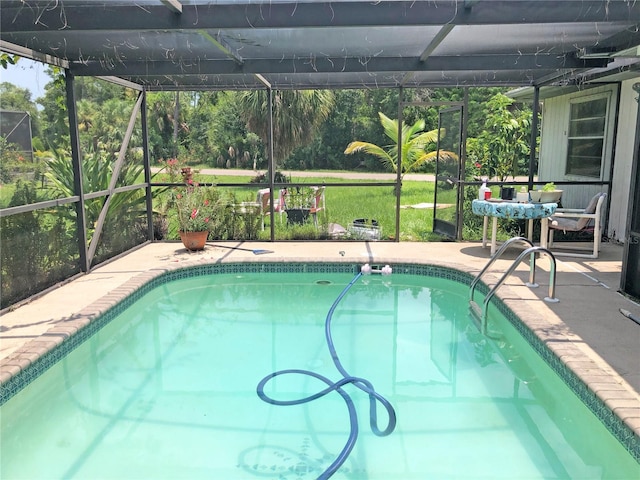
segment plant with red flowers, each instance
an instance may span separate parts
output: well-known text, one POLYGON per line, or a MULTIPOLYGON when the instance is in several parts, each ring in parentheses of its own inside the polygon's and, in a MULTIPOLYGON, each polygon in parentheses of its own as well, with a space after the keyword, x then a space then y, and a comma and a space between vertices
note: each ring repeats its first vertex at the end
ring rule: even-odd
POLYGON ((213 227, 213 218, 215 211, 215 195, 206 188, 194 182, 189 182, 185 188, 176 189, 174 192, 174 201, 179 227, 179 231, 187 232, 210 231, 213 227))

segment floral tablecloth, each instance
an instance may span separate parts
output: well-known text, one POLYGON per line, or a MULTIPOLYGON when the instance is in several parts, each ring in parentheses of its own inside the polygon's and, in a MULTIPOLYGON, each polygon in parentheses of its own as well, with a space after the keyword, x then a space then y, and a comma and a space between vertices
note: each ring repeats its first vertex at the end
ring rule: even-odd
POLYGON ((549 217, 556 211, 557 203, 530 203, 500 202, 481 200, 473 200, 472 205, 472 211, 474 214, 499 218, 518 219, 537 219, 549 217))

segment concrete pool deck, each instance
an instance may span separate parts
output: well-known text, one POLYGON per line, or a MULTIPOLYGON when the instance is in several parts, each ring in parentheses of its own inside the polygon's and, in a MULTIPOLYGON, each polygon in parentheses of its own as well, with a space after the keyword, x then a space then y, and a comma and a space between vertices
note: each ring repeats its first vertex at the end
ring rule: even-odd
MULTIPOLYGON (((163 242, 149 244, 104 265, 2 315, 0 319, 0 381, 5 382, 87 323, 94 317, 119 301, 151 278, 167 270, 206 263, 235 262, 285 262, 298 261, 363 263, 432 263, 451 266, 475 274, 488 263, 489 250, 474 242, 411 243, 361 242, 209 242, 203 252, 188 252, 180 243, 163 242), (267 249, 273 253, 256 255, 250 250, 267 249), (217 247, 243 247, 249 251, 217 247)), ((640 437, 640 326, 620 313, 621 308, 640 318, 640 305, 617 293, 620 281, 622 246, 605 243, 599 259, 558 257, 556 289, 557 304, 540 300, 549 294, 549 262, 544 258, 539 259, 536 280, 541 286, 533 290, 524 285, 528 278, 528 266, 525 261, 497 292, 500 297, 605 403, 621 419, 640 437)), ((486 280, 491 285, 511 264, 520 251, 515 247, 492 267, 486 280)))

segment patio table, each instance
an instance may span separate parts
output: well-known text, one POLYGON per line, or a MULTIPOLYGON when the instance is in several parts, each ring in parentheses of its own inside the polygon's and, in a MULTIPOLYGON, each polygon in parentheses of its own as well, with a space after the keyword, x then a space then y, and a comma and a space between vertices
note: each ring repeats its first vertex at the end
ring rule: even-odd
POLYGON ((552 215, 557 208, 557 203, 518 203, 514 201, 508 201, 495 199, 481 200, 477 199, 472 201, 472 213, 483 216, 483 229, 482 246, 486 248, 487 240, 488 217, 492 217, 493 221, 492 226, 491 248, 490 253, 492 255, 496 252, 497 218, 519 219, 524 219, 528 220, 528 233, 527 238, 532 242, 533 224, 534 219, 541 219, 541 230, 540 243, 542 247, 547 248, 548 217, 552 215))

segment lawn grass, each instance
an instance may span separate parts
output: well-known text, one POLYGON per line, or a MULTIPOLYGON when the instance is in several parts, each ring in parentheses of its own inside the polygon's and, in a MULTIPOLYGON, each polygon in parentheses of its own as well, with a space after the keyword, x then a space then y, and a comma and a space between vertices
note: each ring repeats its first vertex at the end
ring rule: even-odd
MULTIPOLYGON (((346 186, 332 185, 325 188, 325 209, 317 214, 318 229, 311 218, 304 226, 287 225, 286 214, 276 214, 274 226, 276 240, 301 239, 317 239, 328 238, 327 232, 331 223, 347 229, 357 219, 376 220, 381 230, 381 240, 395 239, 396 198, 393 185, 383 186, 346 186)), ((433 208, 409 208, 413 205, 434 202, 434 182, 418 181, 404 181, 402 187, 400 217, 400 241, 423 241, 438 240, 442 238, 432 232, 433 208)), ((200 183, 247 183, 247 187, 216 187, 233 192, 237 201, 255 201, 258 190, 265 185, 248 184, 249 179, 245 176, 216 176, 196 174, 194 180, 200 183)), ((326 179, 321 174, 317 177, 290 178, 292 183, 301 183, 313 185, 322 185, 324 181, 329 181, 333 184, 348 183, 376 183, 370 180, 340 179, 336 178, 326 179)), ((454 191, 442 193, 439 201, 446 203, 454 203, 454 191)), ((267 216, 265 230, 259 233, 259 238, 265 240, 270 238, 270 220, 267 216)), ((153 179, 157 182, 167 181, 161 173, 153 179)))
POLYGON ((13 196, 15 192, 15 183, 7 183, 0 185, 0 208, 6 208, 8 207, 13 196))
MULTIPOLYGON (((325 187, 325 209, 317 214, 318 228, 311 219, 304 226, 288 225, 286 214, 276 214, 274 226, 276 240, 315 239, 328 239, 328 229, 333 224, 347 229, 357 219, 375 220, 381 229, 381 240, 390 240, 396 237, 396 198, 393 185, 360 187, 351 185, 340 186, 339 184, 384 183, 370 180, 360 180, 324 177, 320 171, 317 177, 292 177, 290 182, 311 185, 322 185, 326 182, 333 185, 325 187)), ((427 181, 403 181, 401 193, 400 225, 400 241, 432 241, 442 239, 439 235, 432 233, 434 208, 411 208, 411 206, 434 202, 434 183, 427 181)), ((196 173, 193 179, 199 183, 224 184, 241 184, 246 186, 238 187, 218 186, 217 188, 234 193, 235 202, 255 201, 258 191, 266 185, 251 184, 249 176, 219 176, 196 173)), ((5 184, 0 190, 0 205, 7 206, 15 190, 15 184, 5 184)), ((166 193, 158 189, 154 204, 154 211, 164 213, 171 217, 171 212, 162 207, 166 200, 166 193)), ((453 190, 448 192, 439 192, 439 203, 454 203, 453 190)), ((270 220, 267 216, 265 230, 258 233, 258 238, 262 240, 270 240, 270 220)), ((152 181, 158 183, 170 181, 168 175, 162 172, 154 175, 152 181)), ((170 228, 169 238, 178 237, 175 228, 170 228)))

